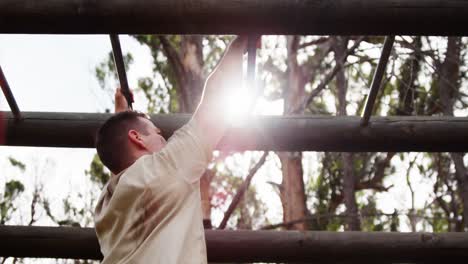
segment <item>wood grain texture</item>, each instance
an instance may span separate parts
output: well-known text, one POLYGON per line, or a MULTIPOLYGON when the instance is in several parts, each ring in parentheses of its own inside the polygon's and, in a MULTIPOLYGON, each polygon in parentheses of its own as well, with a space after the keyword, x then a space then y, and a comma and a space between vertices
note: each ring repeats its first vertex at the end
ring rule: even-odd
MULTIPOLYGON (((345 263, 355 261, 362 263, 389 263, 393 262, 428 263, 458 263, 468 257, 468 233, 410 233, 362 232, 342 232, 310 231, 306 232, 290 231, 233 231, 205 230, 209 262, 275 262, 296 261, 326 263, 345 263)), ((0 226, 0 256, 54 258, 98 259, 102 258, 95 233, 93 228, 55 227, 4 226, 0 226)))
POLYGON ((204 0, 35 0, 0 0, 0 33, 103 34, 115 33, 128 34, 253 34, 346 35, 393 35, 397 34, 420 35, 468 35, 468 2, 460 0, 305 0, 298 1, 284 0, 226 0, 220 1, 204 0))
MULTIPOLYGON (((468 152, 468 141, 466 136, 468 131, 468 118, 444 117, 414 117, 404 116, 371 118, 369 125, 363 127, 360 123, 360 117, 352 116, 343 117, 331 116, 264 116, 252 118, 245 127, 235 127, 230 129, 218 145, 216 149, 229 150, 261 150, 365 152, 387 151, 394 152, 416 151, 425 152, 468 152)), ((19 122, 8 112, 2 112, 0 120, 6 124, 6 145, 19 146, 94 148, 94 134, 101 125, 111 114, 81 113, 22 112, 23 119, 19 122)), ((190 115, 172 114, 166 115, 151 115, 153 122, 163 131, 163 135, 167 138, 177 129, 189 120, 190 115)))

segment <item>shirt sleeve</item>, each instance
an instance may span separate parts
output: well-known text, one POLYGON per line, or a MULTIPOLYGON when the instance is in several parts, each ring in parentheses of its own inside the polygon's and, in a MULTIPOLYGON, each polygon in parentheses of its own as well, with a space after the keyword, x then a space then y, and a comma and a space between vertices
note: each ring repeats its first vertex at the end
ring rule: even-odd
POLYGON ((211 161, 213 148, 209 143, 210 141, 206 139, 196 120, 192 118, 188 123, 175 132, 169 140, 167 144, 160 152, 154 155, 160 155, 167 164, 165 165, 172 167, 177 177, 181 177, 190 183, 197 182, 203 174, 209 162, 211 161))

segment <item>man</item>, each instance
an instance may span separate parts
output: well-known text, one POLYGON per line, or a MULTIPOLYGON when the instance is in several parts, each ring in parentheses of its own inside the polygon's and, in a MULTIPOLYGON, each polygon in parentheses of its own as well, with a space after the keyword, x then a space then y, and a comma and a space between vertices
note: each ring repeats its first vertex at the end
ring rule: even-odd
MULTIPOLYGON (((202 218, 199 180, 211 158, 212 150, 222 136, 227 126, 223 118, 223 102, 221 98, 235 88, 232 84, 242 76, 242 56, 246 49, 247 38, 239 37, 231 43, 217 67, 207 79, 201 101, 191 120, 171 137, 167 143, 161 135, 161 131, 143 114, 129 111, 117 113, 104 123, 97 135, 96 146, 100 159, 114 174, 104 188, 95 210, 95 228, 100 245, 104 264, 133 263, 207 263, 206 250, 202 218)), ((127 102, 118 91, 116 97, 116 110, 119 111, 127 102)))

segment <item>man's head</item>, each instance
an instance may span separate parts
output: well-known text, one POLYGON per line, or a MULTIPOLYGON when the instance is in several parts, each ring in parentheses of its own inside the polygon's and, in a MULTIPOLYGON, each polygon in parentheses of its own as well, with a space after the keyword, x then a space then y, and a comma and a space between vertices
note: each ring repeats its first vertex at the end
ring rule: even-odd
POLYGON ((99 156, 104 165, 110 169, 114 174, 118 173, 132 165, 138 158, 144 155, 159 151, 164 147, 166 143, 165 139, 161 136, 161 132, 150 120, 145 114, 131 111, 124 111, 114 115, 105 122, 98 131, 96 139, 96 148, 99 156))

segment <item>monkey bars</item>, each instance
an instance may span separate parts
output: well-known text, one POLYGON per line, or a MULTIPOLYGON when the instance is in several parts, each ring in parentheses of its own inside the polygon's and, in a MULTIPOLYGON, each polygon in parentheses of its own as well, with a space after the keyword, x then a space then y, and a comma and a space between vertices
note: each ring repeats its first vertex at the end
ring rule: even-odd
MULTIPOLYGON (((408 117, 372 117, 370 123, 366 126, 361 126, 361 117, 311 116, 264 116, 254 117, 245 126, 231 128, 219 145, 217 149, 234 150, 268 150, 291 151, 325 151, 358 152, 390 151, 395 152, 411 151, 432 152, 468 152, 468 146, 467 134, 468 128, 468 118, 406 116, 408 117)), ((7 134, 6 145, 17 146, 68 147, 93 148, 94 134, 100 126, 111 114, 80 113, 22 112, 23 118, 17 122, 10 112, 2 112, 0 121, 6 121, 7 134)), ((152 119, 162 130, 166 138, 189 120, 190 115, 174 114, 152 115, 152 119)))
MULTIPOLYGON (((338 232, 316 231, 301 232, 295 231, 225 231, 205 230, 206 235, 208 258, 209 262, 282 262, 347 263, 456 263, 468 258, 468 233, 416 233, 362 232, 338 232)), ((94 228, 55 227, 0 226, 0 256, 25 257, 95 259, 101 259, 101 256, 94 228)))
POLYGON ((221 1, 203 0, 99 0, 0 0, 0 33, 77 34, 107 34, 111 33, 134 34, 152 33, 161 34, 272 34, 325 35, 394 35, 398 34, 417 35, 468 35, 468 2, 459 0, 307 0, 300 1, 282 0, 225 0, 221 1))

